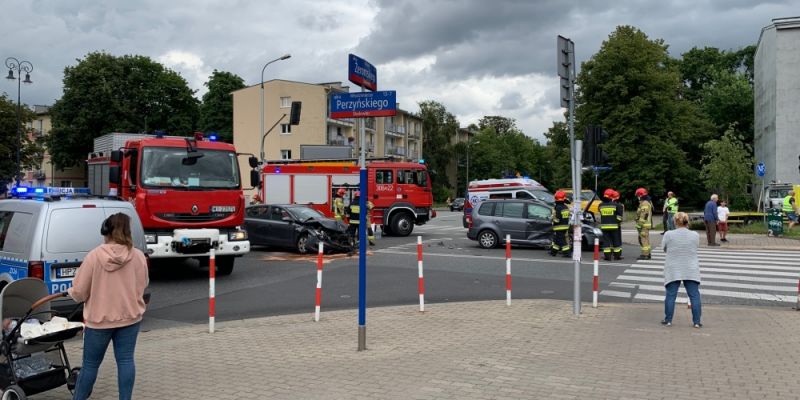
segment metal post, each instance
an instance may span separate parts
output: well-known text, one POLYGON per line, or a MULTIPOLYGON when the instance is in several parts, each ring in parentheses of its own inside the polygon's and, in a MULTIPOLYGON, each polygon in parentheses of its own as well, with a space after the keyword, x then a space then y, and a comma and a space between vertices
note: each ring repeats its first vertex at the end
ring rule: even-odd
POLYGON ((467 144, 466 165, 466 184, 465 197, 468 197, 469 177, 469 160, 470 156, 471 144, 469 139, 468 137, 467 144))
POLYGON ((270 61, 266 63, 262 69, 261 73, 260 88, 260 131, 259 135, 262 135, 262 141, 261 146, 260 159, 263 163, 265 158, 264 151, 264 146, 263 144, 266 133, 264 130, 264 111, 265 113, 264 104, 264 72, 267 66, 273 63, 278 61, 287 59, 291 57, 290 53, 270 61))
MULTIPOLYGON (((581 166, 578 163, 579 157, 574 130, 574 101, 575 103, 574 89, 575 67, 573 62, 568 68, 569 72, 569 134, 571 147, 573 196, 575 200, 573 206, 573 234, 579 238, 576 244, 573 238, 574 281, 574 298, 573 311, 575 315, 579 315, 581 310, 580 287, 580 231, 581 227, 580 210, 580 170, 581 166)), ((574 47, 569 50, 574 51, 574 47)))
MULTIPOLYGON (((360 173, 359 185, 361 194, 359 197, 359 225, 358 229, 359 241, 359 316, 358 339, 358 351, 362 351, 366 350, 366 254, 367 250, 366 225, 366 210, 367 212, 366 200, 368 195, 367 190, 367 174, 365 144, 365 127, 362 120, 360 127, 359 141, 360 143, 360 153, 359 157, 360 173)), ((363 94, 364 90, 362 85, 361 91, 363 94)))
POLYGON ((16 153, 16 170, 14 180, 18 187, 20 183, 21 163, 22 130, 21 121, 21 84, 23 81, 22 73, 26 72, 24 83, 32 83, 29 73, 33 71, 33 65, 28 61, 20 61, 13 57, 9 57, 5 60, 5 64, 9 71, 8 79, 15 79, 13 75, 15 69, 18 73, 16 79, 18 83, 18 91, 16 117, 18 138, 16 153))

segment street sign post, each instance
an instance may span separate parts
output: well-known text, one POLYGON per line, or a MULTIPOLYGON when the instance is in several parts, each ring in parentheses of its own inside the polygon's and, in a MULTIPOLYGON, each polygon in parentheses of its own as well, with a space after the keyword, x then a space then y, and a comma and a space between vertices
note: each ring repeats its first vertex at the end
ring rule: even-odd
POLYGON ((338 93, 331 96, 330 107, 330 114, 331 118, 383 117, 396 115, 396 91, 378 91, 376 92, 344 93, 338 93))
POLYGON ((374 91, 377 91, 377 71, 375 67, 365 60, 353 54, 349 54, 349 68, 348 75, 351 82, 363 88, 374 91))

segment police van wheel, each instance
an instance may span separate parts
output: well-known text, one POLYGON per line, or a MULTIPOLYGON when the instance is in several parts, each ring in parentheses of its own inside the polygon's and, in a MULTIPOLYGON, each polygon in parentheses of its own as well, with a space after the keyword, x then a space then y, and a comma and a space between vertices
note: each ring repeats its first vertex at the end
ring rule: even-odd
POLYGON ((414 223, 413 219, 408 213, 404 212, 400 212, 392 217, 391 228, 391 232, 395 235, 404 237, 410 235, 413 229, 414 223))

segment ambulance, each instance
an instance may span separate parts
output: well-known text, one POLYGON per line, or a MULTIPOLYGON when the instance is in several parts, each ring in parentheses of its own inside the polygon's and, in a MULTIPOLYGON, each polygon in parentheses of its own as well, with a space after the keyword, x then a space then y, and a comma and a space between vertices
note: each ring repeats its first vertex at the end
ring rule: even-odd
POLYGON ((508 178, 504 179, 492 179, 471 181, 468 186, 468 191, 464 208, 464 215, 462 221, 464 228, 468 227, 471 220, 471 216, 473 208, 477 208, 482 201, 489 199, 533 199, 541 201, 551 206, 555 203, 554 196, 541 184, 535 180, 528 178, 508 178))

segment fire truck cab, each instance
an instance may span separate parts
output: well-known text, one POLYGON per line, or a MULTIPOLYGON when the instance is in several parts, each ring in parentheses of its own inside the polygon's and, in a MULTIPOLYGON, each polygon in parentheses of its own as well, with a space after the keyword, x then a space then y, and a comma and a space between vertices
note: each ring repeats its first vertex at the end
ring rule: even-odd
MULTIPOLYGON (((413 225, 423 225, 435 216, 430 179, 425 165, 410 162, 373 161, 368 163, 367 199, 374 204, 371 223, 380 225, 384 233, 400 236, 408 236, 413 230, 413 225)), ((317 162, 293 162, 289 160, 268 162, 262 169, 262 186, 260 196, 266 204, 304 204, 316 209, 329 217, 334 217, 333 202, 339 189, 345 189, 344 203, 348 205, 354 194, 359 188, 359 167, 355 162, 345 161, 317 162)))

